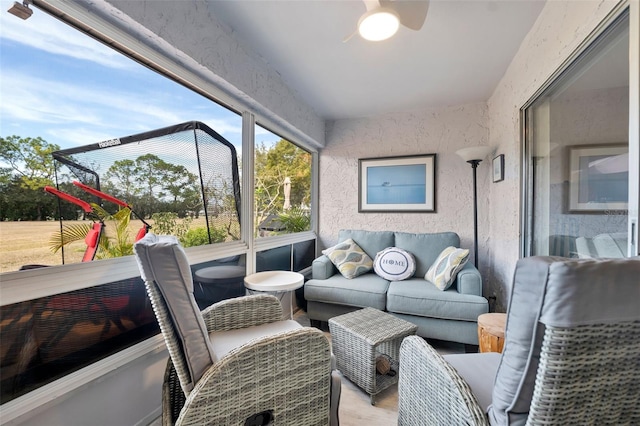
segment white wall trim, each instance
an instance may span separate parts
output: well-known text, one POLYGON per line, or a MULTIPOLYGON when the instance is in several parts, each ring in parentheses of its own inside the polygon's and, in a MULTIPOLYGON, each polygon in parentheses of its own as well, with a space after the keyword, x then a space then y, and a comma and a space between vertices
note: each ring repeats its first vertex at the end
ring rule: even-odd
POLYGON ((65 399, 72 397, 75 393, 79 392, 90 383, 98 380, 108 375, 139 358, 148 355, 157 354, 167 349, 163 338, 160 334, 121 351, 111 356, 61 378, 2 405, 2 424, 18 424, 65 399))

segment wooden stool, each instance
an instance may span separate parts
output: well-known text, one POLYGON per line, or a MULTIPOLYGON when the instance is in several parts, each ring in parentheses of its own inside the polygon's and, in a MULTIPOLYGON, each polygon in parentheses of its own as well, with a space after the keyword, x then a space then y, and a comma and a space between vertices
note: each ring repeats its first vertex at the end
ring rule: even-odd
POLYGON ((486 313, 488 314, 483 314, 478 317, 478 338, 480 351, 481 353, 488 352, 502 352, 504 344, 504 340, 506 319, 506 314, 500 313, 486 313))

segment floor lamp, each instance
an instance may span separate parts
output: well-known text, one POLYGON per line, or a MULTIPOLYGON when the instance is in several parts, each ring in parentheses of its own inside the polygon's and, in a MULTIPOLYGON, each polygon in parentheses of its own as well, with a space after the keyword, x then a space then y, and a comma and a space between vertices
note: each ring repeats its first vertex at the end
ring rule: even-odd
POLYGON ((474 265, 478 268, 478 234, 477 211, 477 181, 476 170, 479 164, 492 150, 492 148, 488 146, 478 146, 474 147, 468 147, 459 150, 455 153, 465 161, 471 164, 473 175, 473 201, 474 223, 474 265))

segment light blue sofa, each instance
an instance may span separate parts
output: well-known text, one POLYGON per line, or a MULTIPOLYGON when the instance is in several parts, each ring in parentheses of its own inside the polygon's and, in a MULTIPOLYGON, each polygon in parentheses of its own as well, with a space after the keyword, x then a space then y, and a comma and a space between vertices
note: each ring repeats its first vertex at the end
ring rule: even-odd
POLYGON ((402 281, 389 281, 378 276, 373 271, 349 280, 340 274, 330 260, 324 255, 314 260, 312 267, 312 279, 306 282, 304 288, 308 317, 313 321, 327 321, 332 317, 366 307, 371 307, 388 312, 418 325, 417 334, 423 337, 451 341, 478 346, 477 327, 477 317, 488 311, 488 302, 482 295, 482 279, 476 268, 469 261, 458 274, 455 283, 445 291, 441 291, 423 277, 443 249, 449 246, 460 247, 459 236, 454 232, 414 234, 410 233, 386 231, 340 230, 338 239, 339 243, 351 237, 373 260, 378 252, 388 247, 399 247, 413 254, 416 261, 416 271, 413 278, 402 281))

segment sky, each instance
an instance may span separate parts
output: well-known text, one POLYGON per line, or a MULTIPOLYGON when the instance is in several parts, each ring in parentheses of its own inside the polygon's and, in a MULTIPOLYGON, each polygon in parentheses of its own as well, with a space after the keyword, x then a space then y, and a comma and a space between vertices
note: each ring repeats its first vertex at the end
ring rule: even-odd
MULTIPOLYGON (((202 121, 236 146, 241 153, 241 116, 154 72, 32 6, 34 13, 28 20, 22 20, 6 12, 14 1, 0 0, 0 136, 39 137, 64 149, 131 135, 188 121, 202 121)), ((281 138, 256 127, 256 139, 270 144, 281 138)))

